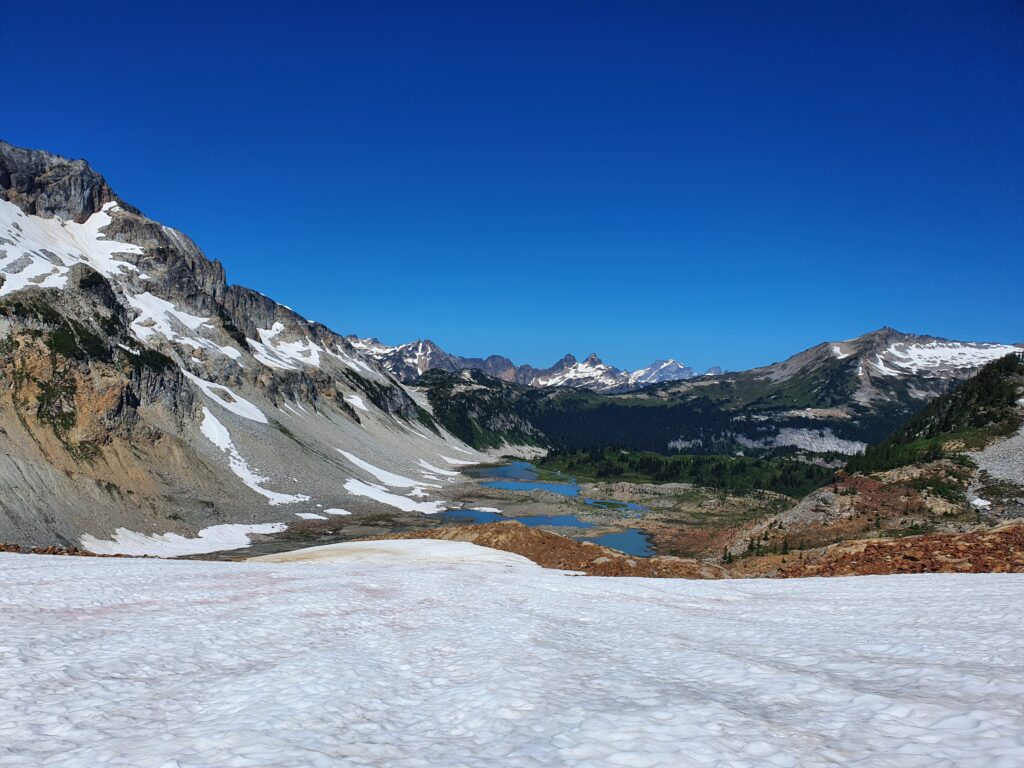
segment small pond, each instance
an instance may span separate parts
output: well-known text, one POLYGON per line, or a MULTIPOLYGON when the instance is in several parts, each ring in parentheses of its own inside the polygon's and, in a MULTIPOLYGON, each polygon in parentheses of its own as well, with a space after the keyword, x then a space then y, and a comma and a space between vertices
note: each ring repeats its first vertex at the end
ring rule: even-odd
MULTIPOLYGON (((469 522, 477 524, 513 520, 529 527, 568 527, 580 529, 595 528, 594 524, 569 514, 549 516, 542 515, 526 516, 518 516, 504 515, 485 510, 461 509, 442 512, 437 516, 446 522, 461 523, 469 522)), ((636 557, 648 557, 654 554, 645 533, 633 528, 623 531, 590 537, 580 536, 572 537, 579 541, 588 541, 614 549, 636 557)))
MULTIPOLYGON (((468 470, 466 474, 481 479, 483 486, 505 490, 520 491, 542 490, 570 497, 577 497, 580 493, 580 487, 574 478, 556 473, 565 480, 554 481, 550 480, 544 481, 539 480, 540 474, 538 469, 527 461, 514 461, 509 464, 497 467, 476 468, 468 470)), ((639 517, 646 508, 636 503, 611 500, 584 498, 585 504, 616 511, 637 513, 633 516, 639 517)))

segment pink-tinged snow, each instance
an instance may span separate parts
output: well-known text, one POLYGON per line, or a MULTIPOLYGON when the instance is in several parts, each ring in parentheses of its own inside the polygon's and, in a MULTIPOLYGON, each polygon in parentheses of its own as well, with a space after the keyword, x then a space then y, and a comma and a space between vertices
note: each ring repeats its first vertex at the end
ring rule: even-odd
POLYGON ((109 202, 81 224, 56 218, 46 218, 25 214, 14 204, 0 199, 0 274, 4 279, 0 288, 0 296, 28 287, 60 288, 65 286, 68 268, 75 263, 87 264, 105 276, 111 277, 126 271, 137 271, 136 265, 114 258, 118 254, 142 254, 142 249, 137 246, 107 239, 100 231, 111 223, 111 213, 118 211, 117 203, 109 202))
POLYGON ((216 766, 294 768, 514 768, 697 767, 1019 768, 1024 757, 1024 575, 942 575, 716 582, 578 577, 539 568, 511 556, 456 542, 390 542, 407 548, 371 546, 333 558, 284 563, 91 559, 0 554, 0 765, 67 768, 216 766))
MULTIPOLYGON (((263 524, 220 524, 200 530, 194 538, 174 533, 146 534, 122 528, 117 529, 112 539, 103 540, 89 534, 82 536, 80 544, 83 549, 98 554, 122 554, 140 556, 176 557, 186 555, 194 555, 227 550, 241 549, 250 546, 250 535, 278 533, 287 529, 283 523, 263 524)), ((0 758, 0 766, 4 764, 0 758)))
POLYGON ((222 451, 228 454, 229 468, 246 486, 267 499, 271 506, 309 501, 310 496, 302 494, 289 494, 272 491, 262 486, 271 480, 252 468, 235 446, 226 427, 204 406, 202 410, 204 418, 200 428, 202 434, 222 451))

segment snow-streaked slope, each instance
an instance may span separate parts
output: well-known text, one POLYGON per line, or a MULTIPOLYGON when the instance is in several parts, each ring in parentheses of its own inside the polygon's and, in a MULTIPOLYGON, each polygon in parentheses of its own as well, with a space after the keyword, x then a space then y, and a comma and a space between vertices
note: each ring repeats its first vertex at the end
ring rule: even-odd
POLYGON ((940 340, 934 340, 918 343, 895 343, 867 362, 881 375, 900 376, 911 374, 925 374, 963 368, 976 368, 1020 350, 1022 348, 1010 345, 989 343, 968 343, 940 340))
MULTIPOLYGON (((25 339, 40 339, 60 358, 61 382, 46 367, 33 366, 33 386, 71 391, 59 421, 77 425, 70 438, 16 398, 0 398, 0 453, 8 460, 0 470, 0 541, 43 546, 58 542, 81 542, 98 551, 166 554, 176 546, 205 547, 223 539, 209 533, 226 524, 272 526, 323 518, 322 509, 361 515, 400 506, 413 513, 442 511, 446 503, 437 491, 457 478, 424 478, 422 461, 435 462, 438 454, 464 451, 477 462, 485 458, 433 424, 428 404, 419 404, 386 370, 326 326, 310 321, 261 293, 228 283, 221 265, 207 258, 185 234, 153 221, 116 195, 87 164, 0 143, 0 345, 17 353, 0 359, 0 379, 27 362, 25 339), (83 494, 69 494, 64 478, 72 465, 83 494), (348 479, 361 484, 353 494, 344 489, 348 479), (48 451, 55 436, 61 447, 48 451)), ((244 546, 248 539, 231 534, 230 545, 244 546)))
POLYGON ((202 434, 229 456, 230 469, 248 487, 267 499, 270 505, 292 504, 309 500, 310 496, 303 494, 288 494, 278 492, 262 487, 270 480, 251 467, 235 446, 229 432, 219 420, 204 406, 202 410, 204 418, 201 427, 202 434))
POLYGON ((1017 768, 1024 754, 1024 575, 942 575, 734 582, 586 578, 547 570, 455 542, 409 542, 402 557, 389 550, 322 562, 227 563, 69 558, 0 554, 0 666, 0 765, 67 768, 188 766, 433 768, 662 767, 1017 768), (433 564, 416 548, 445 545, 454 550, 433 564))

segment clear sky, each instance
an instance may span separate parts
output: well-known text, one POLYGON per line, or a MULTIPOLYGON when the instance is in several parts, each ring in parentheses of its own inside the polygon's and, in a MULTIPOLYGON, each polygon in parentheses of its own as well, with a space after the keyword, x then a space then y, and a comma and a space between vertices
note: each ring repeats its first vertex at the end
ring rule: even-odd
POLYGON ((123 197, 157 220, 184 230, 227 269, 229 280, 255 288, 340 332, 375 335, 390 343, 426 337, 461 355, 505 354, 517 361, 547 366, 563 354, 597 352, 608 362, 633 369, 661 356, 736 369, 774 361, 820 341, 845 339, 881 326, 968 340, 1024 341, 1024 5, 1014 0, 839 2, 519 2, 201 3, 40 2, 7 0, 0 25, 4 63, 0 139, 89 160, 123 197))

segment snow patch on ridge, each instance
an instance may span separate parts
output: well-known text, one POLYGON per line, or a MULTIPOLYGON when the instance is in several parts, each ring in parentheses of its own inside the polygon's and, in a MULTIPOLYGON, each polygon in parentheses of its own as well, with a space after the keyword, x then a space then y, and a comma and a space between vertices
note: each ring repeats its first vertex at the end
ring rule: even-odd
POLYGON ((56 217, 46 218, 26 214, 14 204, 0 199, 0 274, 4 279, 0 289, 0 296, 33 286, 45 288, 62 288, 66 285, 68 268, 75 263, 85 263, 106 277, 114 277, 126 271, 138 271, 134 264, 114 258, 115 254, 143 254, 143 249, 135 245, 107 239, 100 231, 112 222, 111 214, 120 209, 116 203, 110 201, 81 224, 56 217))
POLYGON ((870 364, 882 375, 896 376, 954 369, 976 368, 1015 352, 1021 351, 1021 347, 1003 344, 983 343, 964 343, 937 340, 923 343, 895 343, 890 346, 870 364))
POLYGON ((255 359, 269 367, 287 370, 297 370, 302 365, 314 367, 320 367, 320 355, 324 350, 318 345, 307 339, 303 341, 276 341, 276 339, 285 329, 283 323, 275 322, 271 329, 257 329, 260 340, 246 339, 255 359))
POLYGON ((267 418, 259 408, 224 385, 208 381, 182 369, 182 373, 193 383, 197 385, 206 396, 223 408, 243 418, 260 423, 269 423, 267 418))
POLYGON ((241 352, 230 346, 221 346, 209 339, 194 335, 183 335, 174 326, 175 322, 193 332, 197 331, 201 328, 213 328, 209 324, 210 318, 197 316, 178 309, 174 304, 148 292, 127 296, 127 301, 139 314, 130 324, 133 334, 141 341, 146 342, 156 334, 162 335, 170 341, 196 349, 202 348, 221 353, 236 361, 241 358, 241 352))

